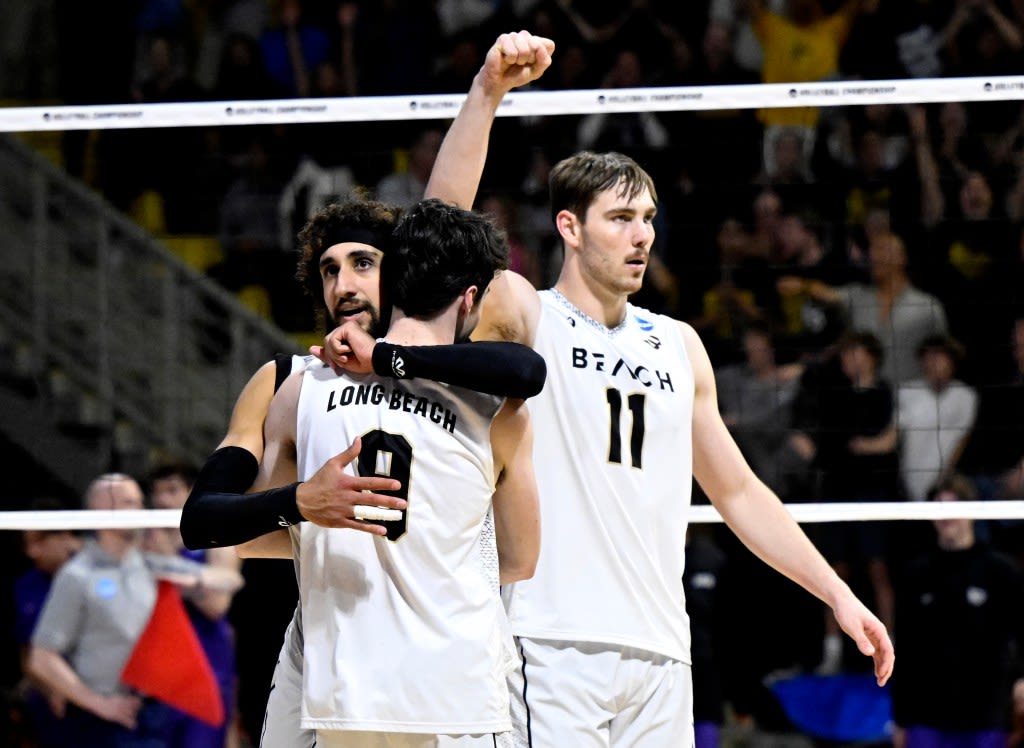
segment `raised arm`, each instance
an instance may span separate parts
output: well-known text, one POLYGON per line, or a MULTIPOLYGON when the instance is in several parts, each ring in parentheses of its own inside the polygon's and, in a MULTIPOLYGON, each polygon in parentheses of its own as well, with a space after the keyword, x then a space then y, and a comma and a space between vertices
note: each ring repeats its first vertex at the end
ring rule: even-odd
POLYGON ((496 541, 499 561, 500 584, 505 584, 533 577, 540 550, 540 525, 539 502, 532 461, 532 429, 527 406, 521 401, 509 400, 492 423, 491 440, 498 475, 496 488, 492 498, 496 541))
POLYGON ((920 183, 921 219, 926 226, 931 227, 937 224, 944 216, 945 202, 940 183, 938 168, 932 149, 927 122, 927 109, 923 106, 909 106, 906 111, 913 143, 915 160, 917 166, 920 183))
POLYGON ((446 134, 426 188, 425 197, 436 197, 466 209, 472 209, 486 159, 491 128, 497 109, 505 95, 513 89, 527 84, 539 78, 550 65, 555 42, 521 31, 513 34, 501 34, 488 52, 482 67, 475 77, 462 108, 446 134))
POLYGON ((692 431, 694 476, 728 525, 752 552, 775 569, 803 587, 831 607, 840 626, 856 643, 862 653, 874 658, 876 679, 881 686, 889 679, 894 661, 893 647, 883 624, 857 598, 816 549, 776 496, 754 473, 741 454, 719 414, 713 370, 704 347, 691 326, 679 323, 694 373, 695 385, 692 431))

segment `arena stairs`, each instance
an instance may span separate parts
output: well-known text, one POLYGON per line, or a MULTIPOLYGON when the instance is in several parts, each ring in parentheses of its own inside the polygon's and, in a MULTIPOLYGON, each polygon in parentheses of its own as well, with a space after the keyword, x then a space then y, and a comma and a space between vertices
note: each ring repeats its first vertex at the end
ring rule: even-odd
POLYGON ((181 457, 201 462, 222 437, 235 397, 253 371, 277 352, 301 350, 295 338, 274 327, 252 307, 215 284, 183 258, 23 142, 0 135, 0 223, 4 251, 0 265, 0 432, 62 483, 79 492, 96 473, 113 468, 140 473, 161 457, 181 457))

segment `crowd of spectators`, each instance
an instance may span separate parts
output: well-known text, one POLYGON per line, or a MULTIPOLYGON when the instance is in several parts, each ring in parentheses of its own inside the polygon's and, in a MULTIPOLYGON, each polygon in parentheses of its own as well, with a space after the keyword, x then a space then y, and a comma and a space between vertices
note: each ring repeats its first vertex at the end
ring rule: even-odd
MULTIPOLYGON (((966 475, 971 495, 986 499, 1024 499, 1024 104, 1001 102, 578 115, 498 119, 478 207, 496 215, 513 240, 513 267, 541 288, 552 282, 556 261, 546 193, 547 171, 559 158, 581 148, 626 151, 652 173, 659 191, 658 233, 647 283, 635 302, 688 321, 699 330, 717 367, 722 413, 755 470, 786 501, 925 500, 955 475, 966 475)), ((41 28, 33 48, 5 49, 4 96, 90 104, 465 92, 495 34, 522 27, 557 41, 553 67, 536 85, 551 89, 1019 74, 1024 53, 1024 3, 1020 0, 748 0, 593 2, 566 0, 395 0, 320 2, 122 0, 101 14, 92 3, 35 3, 17 9, 9 28, 41 28)), ((96 138, 64 133, 64 166, 127 211, 148 191, 160 195, 168 233, 217 235, 225 261, 209 272, 230 289, 256 283, 267 287, 275 320, 288 330, 306 329, 312 320, 290 276, 292 239, 312 209, 358 186, 405 205, 421 194, 446 124, 413 122, 101 132, 96 138)), ((740 545, 725 535, 716 538, 729 562, 728 614, 715 616, 729 640, 716 684, 737 714, 752 714, 767 727, 787 724, 766 702, 763 675, 793 667, 832 673, 848 664, 817 607, 753 564, 740 545), (752 645, 728 623, 782 607, 793 613, 787 622, 764 622, 761 644, 752 645)), ((812 528, 820 546, 899 636, 900 579, 911 558, 931 548, 935 535, 922 522, 812 528)), ((1024 561, 1024 535, 1018 522, 988 522, 974 528, 979 541, 1024 561)))

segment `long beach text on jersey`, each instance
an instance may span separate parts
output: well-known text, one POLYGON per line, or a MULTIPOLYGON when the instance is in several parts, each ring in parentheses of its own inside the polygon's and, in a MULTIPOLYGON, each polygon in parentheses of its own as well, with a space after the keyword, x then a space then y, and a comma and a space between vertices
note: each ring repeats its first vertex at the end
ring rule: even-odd
POLYGON ((443 404, 429 398, 411 393, 399 387, 389 390, 380 383, 349 385, 339 389, 330 389, 326 404, 326 412, 330 412, 341 406, 372 404, 376 406, 385 401, 389 409, 409 413, 423 417, 440 426, 451 433, 455 431, 458 416, 443 404))

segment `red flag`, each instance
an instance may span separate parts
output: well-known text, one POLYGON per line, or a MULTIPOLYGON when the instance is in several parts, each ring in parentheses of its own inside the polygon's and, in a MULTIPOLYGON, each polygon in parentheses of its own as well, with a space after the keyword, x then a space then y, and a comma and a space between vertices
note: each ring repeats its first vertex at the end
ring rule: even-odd
POLYGON ((177 589, 172 583, 160 580, 153 612, 121 675, 122 681, 140 692, 159 700, 214 727, 222 726, 225 719, 223 704, 217 681, 192 625, 177 589))

